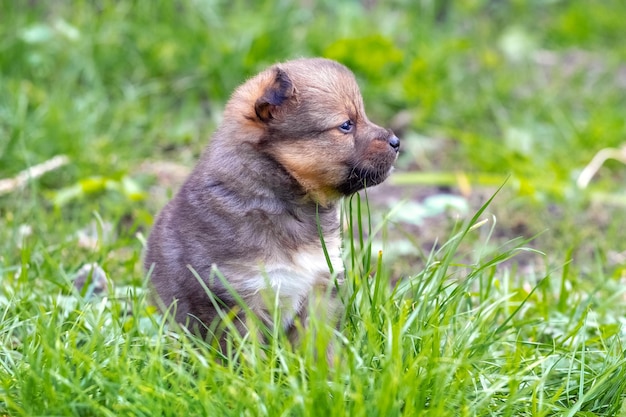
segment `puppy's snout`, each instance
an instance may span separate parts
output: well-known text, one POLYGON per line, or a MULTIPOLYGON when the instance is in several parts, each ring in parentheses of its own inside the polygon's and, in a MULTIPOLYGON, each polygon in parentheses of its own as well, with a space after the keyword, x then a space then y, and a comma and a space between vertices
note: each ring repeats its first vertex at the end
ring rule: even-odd
POLYGON ((391 135, 388 139, 388 141, 389 145, 393 148, 395 152, 398 152, 400 147, 400 141, 398 137, 394 135, 391 135))

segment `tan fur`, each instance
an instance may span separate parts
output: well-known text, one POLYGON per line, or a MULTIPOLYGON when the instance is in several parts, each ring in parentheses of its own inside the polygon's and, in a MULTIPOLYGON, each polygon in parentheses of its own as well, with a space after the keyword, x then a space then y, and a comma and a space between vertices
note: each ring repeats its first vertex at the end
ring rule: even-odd
MULTIPOLYGON (((216 267, 251 311, 269 326, 273 325, 270 300, 278 299, 282 315, 282 326, 291 332, 296 320, 308 321, 310 304, 319 305, 320 294, 328 294, 335 284, 330 272, 318 233, 318 219, 332 265, 340 284, 342 275, 340 235, 337 202, 342 196, 379 183, 387 177, 396 158, 399 142, 393 133, 370 122, 365 114, 358 87, 351 72, 339 63, 322 59, 302 59, 275 65, 246 82, 236 90, 225 108, 223 121, 198 164, 181 189, 158 217, 149 239, 145 260, 146 269, 152 269, 151 279, 160 305, 167 307, 175 303, 176 319, 203 334, 220 317, 194 273, 202 279, 214 298, 237 319, 236 328, 245 333, 247 321, 231 292, 215 275, 216 267)), ((328 299, 323 313, 332 316, 336 301, 328 299)))

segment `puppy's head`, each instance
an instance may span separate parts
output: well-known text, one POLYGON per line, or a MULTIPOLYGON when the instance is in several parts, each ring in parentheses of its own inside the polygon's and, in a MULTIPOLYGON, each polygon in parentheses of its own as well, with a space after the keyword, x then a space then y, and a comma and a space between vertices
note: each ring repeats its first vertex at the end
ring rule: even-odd
POLYGON ((308 196, 324 205, 342 196, 351 194, 365 187, 379 184, 388 176, 396 159, 399 148, 399 139, 389 130, 376 125, 367 118, 357 83, 352 72, 338 62, 316 58, 297 60, 275 65, 244 84, 236 91, 226 108, 225 118, 236 118, 243 129, 255 133, 245 135, 245 141, 252 142, 257 150, 275 159, 303 188, 308 196))

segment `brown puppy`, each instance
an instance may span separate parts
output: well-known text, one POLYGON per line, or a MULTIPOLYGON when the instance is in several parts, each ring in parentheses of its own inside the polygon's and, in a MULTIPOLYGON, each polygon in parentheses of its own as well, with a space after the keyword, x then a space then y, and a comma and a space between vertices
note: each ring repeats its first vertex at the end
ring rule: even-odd
MULTIPOLYGON (((284 329, 291 330, 297 317, 305 324, 312 298, 335 285, 320 241, 316 217, 319 221, 332 267, 340 282, 343 269, 340 252, 338 200, 365 187, 378 184, 387 177, 397 156, 400 141, 392 132, 370 122, 366 116, 358 86, 351 71, 337 62, 318 58, 297 60, 275 65, 249 80, 237 89, 226 106, 222 123, 200 161, 175 197, 161 212, 149 237, 145 263, 162 306, 169 307, 173 302, 176 320, 206 335, 208 329, 219 317, 213 301, 217 301, 222 310, 233 315, 239 331, 246 332, 246 321, 233 290, 262 321, 272 326, 272 301, 278 300, 284 329), (212 294, 210 298, 194 273, 201 278, 212 294), (228 286, 215 274, 213 264, 228 282, 228 286)), ((333 314, 329 306, 323 314, 333 314)))

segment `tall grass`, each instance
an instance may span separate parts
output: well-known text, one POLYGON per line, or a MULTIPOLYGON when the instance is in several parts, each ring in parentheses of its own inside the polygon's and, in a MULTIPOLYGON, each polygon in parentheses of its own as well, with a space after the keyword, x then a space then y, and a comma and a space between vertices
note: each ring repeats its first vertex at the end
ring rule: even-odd
MULTIPOLYGON (((602 284, 591 294, 581 294, 566 285, 569 277, 554 270, 539 277, 525 276, 507 264, 527 243, 519 239, 496 249, 478 248, 471 254, 458 251, 465 236, 486 227, 484 207, 446 242, 426 256, 424 270, 391 282, 384 252, 371 256, 372 235, 365 233, 381 228, 370 224, 359 195, 346 202, 346 230, 356 233, 356 239, 348 239, 344 321, 338 330, 313 316, 298 346, 291 346, 282 332, 275 328, 269 339, 232 335, 225 361, 213 345, 169 324, 147 304, 142 290, 129 287, 120 297, 84 299, 79 294, 61 295, 52 282, 44 284, 49 291, 34 293, 18 282, 4 283, 0 329, 0 412, 10 415, 146 415, 264 415, 268 416, 341 415, 531 416, 548 415, 614 415, 621 409, 626 387, 626 362, 619 332, 608 333, 602 308, 594 306, 594 298, 611 290, 602 284), (334 356, 330 364, 319 354, 329 342, 335 344, 334 356)), ((24 256, 40 256, 42 248, 35 248, 24 256)))

